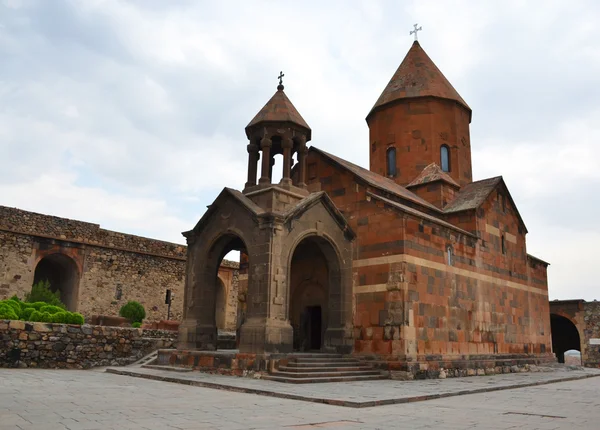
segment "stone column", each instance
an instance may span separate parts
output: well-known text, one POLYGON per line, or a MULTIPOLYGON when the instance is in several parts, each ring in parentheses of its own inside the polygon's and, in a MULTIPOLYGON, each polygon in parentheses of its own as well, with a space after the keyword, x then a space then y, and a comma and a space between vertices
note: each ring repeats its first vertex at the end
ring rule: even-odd
POLYGON ((271 139, 264 137, 261 141, 260 145, 262 152, 262 164, 261 175, 259 183, 270 183, 270 174, 269 176, 270 168, 270 159, 271 161, 270 153, 270 149, 272 145, 271 139))
POLYGON ((247 182, 245 185, 246 188, 256 185, 257 175, 257 165, 259 157, 259 147, 255 144, 251 143, 247 145, 248 155, 249 153, 248 162, 248 175, 247 182))
POLYGON ((291 185, 291 158, 292 152, 293 142, 291 138, 284 138, 282 143, 283 153, 283 174, 282 178, 281 183, 291 185))
POLYGON ((302 136, 299 139, 298 162, 299 164, 298 169, 299 173, 299 177, 297 186, 301 188, 306 188, 306 158, 308 151, 306 147, 306 137, 302 136))

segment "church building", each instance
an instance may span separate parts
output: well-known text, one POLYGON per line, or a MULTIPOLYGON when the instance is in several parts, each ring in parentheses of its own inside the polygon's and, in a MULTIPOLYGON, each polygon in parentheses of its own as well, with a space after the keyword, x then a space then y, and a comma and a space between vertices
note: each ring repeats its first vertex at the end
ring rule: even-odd
POLYGON ((222 258, 231 250, 240 250, 244 275, 244 313, 238 320, 239 354, 259 358, 304 351, 347 354, 414 374, 432 368, 459 369, 476 362, 482 368, 553 360, 547 281, 547 263, 527 253, 526 243, 527 228, 502 176, 473 181, 470 138, 471 108, 439 70, 416 40, 366 117, 370 140, 363 143, 369 154, 369 170, 328 152, 326 144, 308 147, 313 132, 287 96, 281 81, 274 95, 246 127, 248 162, 247 182, 241 191, 225 187, 193 229, 185 233, 188 243, 183 322, 180 327, 178 350, 216 350, 215 299, 216 275, 222 258), (274 155, 283 154, 282 180, 273 184, 274 155))

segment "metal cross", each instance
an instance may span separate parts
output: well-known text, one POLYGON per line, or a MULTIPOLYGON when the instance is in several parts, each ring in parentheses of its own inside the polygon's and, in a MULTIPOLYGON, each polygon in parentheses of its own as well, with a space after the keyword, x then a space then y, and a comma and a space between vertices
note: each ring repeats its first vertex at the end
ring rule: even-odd
POLYGON ((418 24, 414 24, 414 30, 410 31, 410 35, 414 34, 415 40, 416 41, 418 41, 418 37, 417 32, 422 30, 422 27, 418 27, 417 29, 418 24))
POLYGON ((282 85, 282 80, 285 75, 284 75, 282 71, 280 71, 280 75, 278 77, 279 81, 279 85, 282 85))

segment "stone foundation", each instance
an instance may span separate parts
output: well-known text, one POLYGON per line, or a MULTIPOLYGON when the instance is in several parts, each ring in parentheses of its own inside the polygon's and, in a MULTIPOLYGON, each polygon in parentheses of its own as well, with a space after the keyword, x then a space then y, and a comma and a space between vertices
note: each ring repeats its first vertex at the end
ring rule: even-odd
MULTIPOLYGON (((371 365, 376 369, 387 372, 390 378, 398 380, 431 379, 488 375, 537 371, 542 367, 554 364, 556 360, 553 354, 531 355, 514 354, 512 355, 484 356, 466 356, 452 360, 432 360, 420 362, 396 361, 382 361, 373 356, 348 355, 371 365)), ((237 376, 248 376, 259 377, 260 373, 271 371, 288 364, 288 360, 299 354, 254 354, 240 353, 236 350, 230 351, 206 351, 165 349, 158 351, 157 365, 183 367, 206 372, 237 376)))
POLYGON ((205 351, 165 349, 158 351, 158 358, 156 364, 166 366, 184 367, 211 373, 215 373, 236 376, 251 376, 259 372, 267 371, 272 362, 267 356, 262 356, 255 354, 240 353, 236 350, 220 351, 205 351))
POLYGON ((124 365, 132 363, 158 348, 172 347, 176 340, 176 333, 168 331, 85 325, 73 325, 0 320, 0 367, 25 367, 85 369, 98 366, 107 366, 124 365))
POLYGON ((392 379, 410 380, 415 379, 430 379, 458 377, 490 375, 504 373, 514 373, 534 370, 541 366, 550 365, 556 363, 556 358, 551 352, 546 354, 509 354, 461 356, 453 358, 446 358, 439 356, 431 356, 419 361, 399 360, 389 360, 385 361, 375 356, 364 356, 363 359, 378 369, 389 372, 392 379))

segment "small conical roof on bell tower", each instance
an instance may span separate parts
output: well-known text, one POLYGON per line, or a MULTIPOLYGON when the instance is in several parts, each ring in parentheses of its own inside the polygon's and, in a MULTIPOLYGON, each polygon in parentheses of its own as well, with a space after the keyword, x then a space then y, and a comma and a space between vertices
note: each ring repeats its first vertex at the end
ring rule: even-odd
POLYGON ((246 127, 246 134, 249 136, 250 129, 263 123, 284 122, 292 123, 306 129, 308 140, 310 140, 311 129, 284 92, 284 87, 281 83, 277 88, 277 91, 246 127))
POLYGON ((420 45, 418 41, 414 42, 404 59, 394 74, 384 90, 371 110, 367 118, 381 107, 397 100, 424 97, 436 97, 456 101, 471 113, 471 109, 430 58, 420 45))

